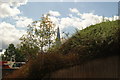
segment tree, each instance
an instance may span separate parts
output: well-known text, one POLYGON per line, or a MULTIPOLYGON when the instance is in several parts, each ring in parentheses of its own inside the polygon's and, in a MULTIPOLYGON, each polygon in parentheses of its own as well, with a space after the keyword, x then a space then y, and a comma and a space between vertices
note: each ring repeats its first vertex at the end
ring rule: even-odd
MULTIPOLYGON (((55 24, 53 24, 49 17, 50 16, 48 13, 47 15, 43 15, 40 20, 36 21, 35 20, 32 24, 28 25, 27 35, 22 35, 24 36, 19 39, 22 41, 21 44, 30 49, 33 50, 32 53, 34 51, 35 47, 38 51, 43 52, 47 49, 51 47, 51 46, 54 42, 55 41, 53 36, 55 35, 55 31, 54 28, 55 24), (38 49, 39 47, 39 50, 38 49)), ((30 53, 29 51, 28 54, 30 53)))
POLYGON ((19 62, 22 61, 26 61, 26 59, 24 53, 23 54, 19 48, 16 48, 15 60, 19 62))
POLYGON ((8 48, 6 50, 2 56, 2 60, 6 61, 10 61, 13 56, 15 57, 15 61, 24 61, 24 57, 22 53, 16 48, 15 48, 14 44, 9 44, 8 48))
POLYGON ((29 43, 21 43, 23 44, 19 44, 19 49, 18 47, 19 50, 24 56, 25 61, 28 61, 29 58, 34 58, 37 54, 39 50, 39 48, 37 47, 33 47, 29 46, 29 43))
POLYGON ((35 36, 37 36, 38 37, 36 41, 38 41, 38 45, 40 48, 41 52, 43 52, 43 48, 48 47, 49 48, 52 46, 50 45, 54 43, 54 40, 52 39, 55 34, 55 32, 54 28, 55 24, 53 24, 49 17, 51 15, 47 14, 47 15, 43 15, 41 18, 41 20, 33 22, 34 24, 35 22, 34 27, 35 25, 35 36), (36 22, 37 23, 41 23, 40 24, 39 26, 36 26, 36 22))
POLYGON ((5 52, 4 53, 4 57, 5 55, 4 59, 8 61, 8 59, 9 61, 14 54, 15 56, 15 49, 14 44, 9 44, 9 45, 5 52))

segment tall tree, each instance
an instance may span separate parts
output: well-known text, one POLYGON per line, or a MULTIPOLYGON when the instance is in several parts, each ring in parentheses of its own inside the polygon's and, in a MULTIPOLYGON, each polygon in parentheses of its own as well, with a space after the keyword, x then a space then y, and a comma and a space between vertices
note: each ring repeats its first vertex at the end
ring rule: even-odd
POLYGON ((16 51, 14 45, 15 44, 9 44, 9 45, 5 52, 4 53, 5 58, 3 59, 7 60, 10 60, 12 56, 14 56, 16 51))
POLYGON ((17 61, 24 61, 24 55, 13 45, 15 44, 9 44, 8 48, 6 50, 2 56, 2 60, 6 61, 10 61, 12 58, 13 56, 16 62, 17 61))
POLYGON ((55 24, 53 24, 49 17, 50 16, 48 13, 47 15, 43 15, 40 19, 40 20, 35 21, 31 24, 28 26, 27 35, 22 35, 24 36, 19 39, 22 41, 21 44, 27 46, 27 48, 31 49, 31 47, 34 51, 34 48, 39 48, 40 53, 41 52, 44 52, 46 48, 47 49, 51 47, 51 44, 53 44, 55 40, 54 41, 53 37, 55 34, 55 24))
POLYGON ((55 31, 54 28, 55 24, 53 24, 49 17, 51 15, 48 14, 46 15, 44 15, 42 16, 40 21, 36 21, 39 23, 40 23, 40 25, 36 27, 40 28, 35 30, 35 35, 39 36, 38 40, 39 42, 37 43, 41 45, 38 46, 42 49, 40 50, 43 51, 43 48, 46 47, 50 48, 51 46, 52 43, 53 45, 53 40, 54 42, 53 37, 55 35, 55 31))

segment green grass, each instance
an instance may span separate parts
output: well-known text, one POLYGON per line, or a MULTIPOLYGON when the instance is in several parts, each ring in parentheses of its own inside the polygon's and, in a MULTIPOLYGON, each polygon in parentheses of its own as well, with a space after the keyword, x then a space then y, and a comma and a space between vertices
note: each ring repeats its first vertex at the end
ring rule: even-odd
POLYGON ((19 70, 15 72, 11 75, 7 76, 9 77, 18 78, 16 77, 31 78, 42 78, 48 75, 57 70, 70 67, 73 66, 78 65, 85 62, 86 61, 100 57, 108 56, 110 55, 114 55, 118 54, 119 47, 120 43, 119 44, 120 36, 119 38, 120 32, 120 26, 118 23, 119 21, 107 21, 109 22, 104 22, 99 24, 93 25, 90 26, 83 30, 77 32, 70 38, 58 48, 53 49, 53 51, 52 52, 48 52, 45 54, 41 54, 34 60, 30 60, 32 61, 28 62, 29 63, 19 70))
POLYGON ((81 52, 80 50, 82 49, 78 49, 76 50, 75 48, 81 48, 86 49, 86 53, 91 54, 95 53, 102 54, 100 53, 104 51, 102 50, 106 51, 105 50, 107 51, 108 48, 106 48, 113 45, 117 47, 119 46, 117 46, 119 42, 118 43, 119 31, 120 26, 118 25, 118 21, 111 21, 113 22, 107 21, 109 22, 104 22, 99 24, 93 25, 92 25, 88 27, 83 30, 80 31, 75 34, 67 41, 65 41, 67 42, 63 44, 61 48, 60 46, 59 52, 60 51, 62 52, 60 53, 67 54, 72 51, 74 51, 74 52, 80 54, 84 54, 79 52, 81 52), (82 48, 85 47, 87 48, 82 48), (75 49, 75 51, 73 50, 75 49))

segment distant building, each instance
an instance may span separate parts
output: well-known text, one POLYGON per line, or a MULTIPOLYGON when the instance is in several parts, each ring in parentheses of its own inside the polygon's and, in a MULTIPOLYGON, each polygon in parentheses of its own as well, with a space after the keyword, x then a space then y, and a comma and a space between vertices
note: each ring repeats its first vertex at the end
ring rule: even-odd
POLYGON ((61 43, 60 35, 60 31, 58 26, 57 30, 57 34, 56 43, 59 47, 61 43))

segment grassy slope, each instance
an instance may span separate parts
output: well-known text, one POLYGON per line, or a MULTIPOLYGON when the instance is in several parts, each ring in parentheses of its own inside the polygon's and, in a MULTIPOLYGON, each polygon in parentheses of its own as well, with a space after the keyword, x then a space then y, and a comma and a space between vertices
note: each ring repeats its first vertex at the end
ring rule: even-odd
POLYGON ((115 52, 114 47, 115 47, 117 51, 118 45, 118 41, 119 33, 118 31, 120 30, 118 30, 120 27, 118 24, 118 21, 113 21, 111 22, 104 22, 99 24, 93 25, 89 27, 88 27, 85 29, 78 32, 74 35, 65 43, 64 43, 60 49, 61 53, 65 54, 73 52, 75 53, 82 54, 82 53, 85 54, 82 51, 80 48, 84 49, 86 50, 82 50, 84 51, 88 51, 85 53, 89 55, 101 54, 102 52, 104 53, 109 50, 109 51, 113 51, 114 50, 115 52), (110 48, 111 46, 113 49, 113 50, 110 48), (87 48, 84 48, 85 47, 87 48))
POLYGON ((87 27, 86 29, 79 31, 69 39, 63 44, 62 44, 60 48, 56 50, 51 53, 45 54, 40 54, 37 59, 34 60, 29 62, 29 63, 19 70, 15 72, 11 75, 7 76, 16 78, 20 77, 29 78, 43 78, 46 74, 50 74, 50 73, 60 69, 65 68, 79 64, 85 61, 90 61, 88 60, 93 59, 95 58, 107 56, 112 54, 113 55, 118 54, 119 46, 119 34, 120 26, 118 25, 118 21, 114 21, 110 22, 105 22, 87 27))

